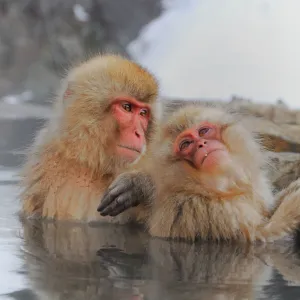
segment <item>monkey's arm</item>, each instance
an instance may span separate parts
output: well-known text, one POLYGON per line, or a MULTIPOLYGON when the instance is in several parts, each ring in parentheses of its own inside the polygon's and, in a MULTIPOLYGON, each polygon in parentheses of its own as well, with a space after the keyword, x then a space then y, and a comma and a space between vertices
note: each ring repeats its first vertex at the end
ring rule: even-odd
POLYGON ((277 198, 277 206, 274 211, 269 221, 263 226, 258 230, 258 235, 262 235, 263 239, 269 241, 273 241, 281 238, 290 233, 296 229, 300 223, 300 178, 290 184, 287 188, 278 193, 277 198))
POLYGON ((129 208, 136 206, 142 203, 147 204, 147 202, 151 202, 151 200, 155 191, 154 183, 151 177, 148 173, 140 171, 132 171, 120 174, 109 187, 105 193, 102 199, 101 203, 97 209, 102 216, 116 216, 129 208))

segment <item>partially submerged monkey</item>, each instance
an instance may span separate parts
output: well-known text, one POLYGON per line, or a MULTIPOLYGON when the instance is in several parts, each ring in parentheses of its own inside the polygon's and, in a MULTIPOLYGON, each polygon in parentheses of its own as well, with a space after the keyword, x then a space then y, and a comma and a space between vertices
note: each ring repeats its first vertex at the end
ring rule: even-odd
POLYGON ((108 189, 98 209, 102 215, 117 215, 131 206, 141 204, 136 208, 131 210, 132 215, 136 215, 137 220, 146 224, 151 235, 164 238, 180 238, 193 241, 198 238, 209 240, 270 241, 281 237, 295 229, 300 219, 300 179, 292 184, 275 198, 272 194, 272 190, 264 169, 265 159, 263 151, 251 132, 244 127, 234 116, 221 110, 213 108, 190 105, 175 112, 158 131, 146 154, 134 171, 120 175, 108 189))
POLYGON ((153 131, 159 109, 157 100, 158 86, 155 78, 138 64, 116 55, 98 55, 72 69, 67 76, 62 85, 61 91, 54 103, 54 114, 45 127, 38 135, 23 173, 22 212, 27 216, 35 216, 61 220, 90 221, 102 220, 119 223, 124 216, 107 219, 101 218, 96 210, 99 202, 99 198, 116 176, 139 157, 143 151, 153 131))

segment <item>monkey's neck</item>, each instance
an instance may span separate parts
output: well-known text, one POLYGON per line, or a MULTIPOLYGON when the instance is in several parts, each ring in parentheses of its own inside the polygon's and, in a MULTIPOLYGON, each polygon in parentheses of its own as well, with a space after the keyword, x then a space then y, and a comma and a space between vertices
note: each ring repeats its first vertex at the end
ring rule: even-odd
POLYGON ((205 191, 210 195, 217 197, 224 198, 224 200, 232 198, 244 197, 251 198, 253 193, 253 183, 249 174, 243 170, 238 169, 228 168, 226 173, 214 174, 210 176, 206 174, 200 176, 198 186, 203 190, 201 191, 205 191))

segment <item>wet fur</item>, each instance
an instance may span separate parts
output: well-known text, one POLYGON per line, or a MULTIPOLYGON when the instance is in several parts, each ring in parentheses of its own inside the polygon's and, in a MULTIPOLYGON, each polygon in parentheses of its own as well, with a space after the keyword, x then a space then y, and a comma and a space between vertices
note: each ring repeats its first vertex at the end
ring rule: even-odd
POLYGON ((146 139, 150 139, 159 111, 159 106, 156 101, 158 92, 158 86, 154 77, 147 71, 135 63, 116 55, 99 55, 84 62, 72 69, 62 83, 61 88, 53 104, 53 116, 38 134, 28 155, 27 162, 22 173, 23 178, 21 182, 23 190, 21 197, 22 203, 22 211, 25 215, 33 217, 42 217, 61 220, 70 219, 77 221, 83 221, 104 220, 110 222, 124 222, 128 219, 125 215, 114 218, 101 218, 96 209, 102 194, 115 177, 127 167, 127 163, 114 155, 114 151, 118 134, 118 124, 110 114, 110 101, 119 96, 131 96, 140 101, 150 104, 152 108, 152 115, 147 132, 146 139))

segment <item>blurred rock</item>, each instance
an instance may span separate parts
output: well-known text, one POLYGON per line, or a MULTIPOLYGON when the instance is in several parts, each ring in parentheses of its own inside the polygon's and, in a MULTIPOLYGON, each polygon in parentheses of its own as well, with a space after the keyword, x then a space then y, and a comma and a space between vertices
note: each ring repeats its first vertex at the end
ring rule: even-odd
POLYGON ((136 37, 141 27, 159 15, 161 10, 160 0, 129 0, 123 1, 113 0, 5 0, 0 0, 0 98, 6 95, 20 93, 26 90, 33 91, 34 101, 40 102, 47 101, 56 89, 59 82, 59 76, 63 74, 64 70, 70 64, 94 52, 111 51, 127 55, 126 50, 127 44, 136 37))

